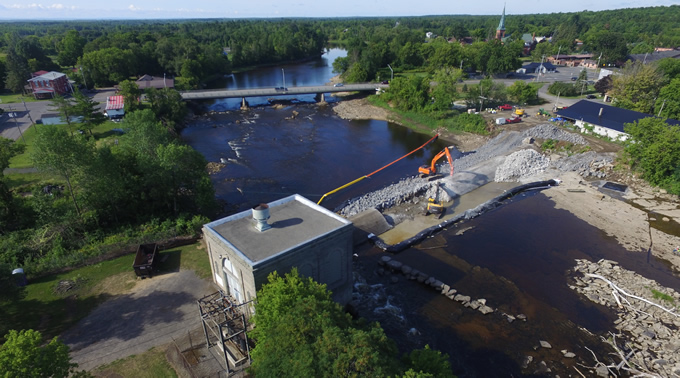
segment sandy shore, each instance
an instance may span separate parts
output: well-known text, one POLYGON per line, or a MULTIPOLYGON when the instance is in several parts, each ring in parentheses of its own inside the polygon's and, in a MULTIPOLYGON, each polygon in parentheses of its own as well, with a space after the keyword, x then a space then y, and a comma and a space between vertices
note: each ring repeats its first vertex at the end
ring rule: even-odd
POLYGON ((554 201, 557 209, 565 209, 591 225, 602 230, 608 235, 615 237, 621 245, 631 252, 646 254, 651 245, 651 254, 670 262, 676 273, 680 273, 680 256, 672 251, 680 244, 680 237, 665 233, 654 227, 664 228, 665 224, 676 223, 680 221, 680 210, 677 205, 678 201, 676 196, 665 194, 641 182, 629 188, 624 197, 625 201, 613 198, 604 194, 588 183, 574 172, 570 172, 559 176, 563 181, 561 185, 543 193, 554 201), (569 191, 569 189, 583 190, 584 192, 569 191))

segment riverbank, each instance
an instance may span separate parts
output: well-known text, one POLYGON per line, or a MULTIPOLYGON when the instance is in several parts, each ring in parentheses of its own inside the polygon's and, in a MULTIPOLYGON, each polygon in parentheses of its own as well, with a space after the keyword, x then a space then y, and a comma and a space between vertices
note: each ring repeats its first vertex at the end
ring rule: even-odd
MULTIPOLYGON (((395 116, 386 109, 373 105, 365 98, 350 99, 338 102, 332 109, 340 118, 350 120, 378 120, 390 122, 398 124, 402 124, 395 116)), ((458 133, 454 133, 443 130, 438 130, 441 139, 456 146, 462 152, 473 151, 487 142, 490 138, 486 136, 463 132, 458 133)))

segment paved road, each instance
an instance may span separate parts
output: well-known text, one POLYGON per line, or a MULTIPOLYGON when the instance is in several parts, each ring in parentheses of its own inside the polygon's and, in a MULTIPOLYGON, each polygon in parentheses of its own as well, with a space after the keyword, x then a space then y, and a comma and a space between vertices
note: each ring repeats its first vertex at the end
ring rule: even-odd
MULTIPOLYGON (((56 113, 50 108, 51 100, 40 100, 42 101, 33 102, 6 104, 0 104, 0 108, 4 109, 4 113, 0 116, 0 136, 14 140, 20 140, 23 133, 46 113, 56 113), (16 117, 10 117, 10 113, 16 114, 16 117)), ((115 91, 111 88, 107 88, 86 93, 93 97, 97 102, 106 103, 106 97, 112 95, 115 91)))
POLYGON ((196 300, 217 291, 212 283, 198 278, 193 271, 184 270, 165 274, 138 282, 131 292, 113 297, 99 306, 89 315, 62 335, 62 339, 70 348, 70 355, 73 361, 79 364, 79 369, 90 370, 98 366, 135 354, 142 353, 152 347, 165 344, 185 334, 190 330, 201 324, 196 300))

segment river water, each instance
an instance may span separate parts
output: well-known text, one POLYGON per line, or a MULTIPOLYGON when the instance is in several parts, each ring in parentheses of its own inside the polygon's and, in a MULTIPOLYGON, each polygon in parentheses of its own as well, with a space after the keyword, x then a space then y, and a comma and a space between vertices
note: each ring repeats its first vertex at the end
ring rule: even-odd
MULTIPOLYGON (((383 253, 375 248, 363 247, 354 270, 381 290, 374 305, 397 310, 384 312, 363 309, 360 314, 371 320, 378 320, 404 351, 427 344, 450 355, 455 373, 461 376, 519 376, 538 367, 538 362, 544 360, 560 375, 572 374, 575 361, 562 358, 560 349, 572 351, 586 363, 592 364, 585 346, 605 355, 598 338, 582 331, 581 327, 600 334, 612 329, 613 313, 578 296, 567 287, 575 258, 617 260, 623 266, 678 290, 678 282, 662 262, 625 251, 615 240, 563 210, 556 210, 552 202, 539 192, 515 197, 503 207, 463 224, 473 229, 459 236, 455 227, 397 255, 399 260, 438 278, 472 298, 484 298, 500 312, 484 316, 411 281, 390 282, 389 277, 376 275, 377 261, 383 253), (508 323, 499 313, 526 314, 529 321, 508 323), (535 361, 526 369, 520 369, 521 361, 531 355, 535 361), (553 344, 553 349, 536 348, 540 339, 553 344), (417 333, 407 333, 413 327, 417 333)), ((182 137, 212 162, 227 160, 226 168, 212 176, 218 198, 226 203, 224 214, 246 209, 258 203, 272 201, 294 193, 301 194, 316 202, 324 193, 375 170, 418 147, 431 137, 384 121, 346 121, 336 116, 331 109, 334 98, 327 96, 330 106, 318 106, 311 96, 285 100, 283 108, 272 108, 270 98, 248 99, 252 109, 239 111, 240 100, 218 100, 202 104, 209 113, 201 117, 182 132, 182 137)), ((284 72, 287 86, 325 84, 333 75, 331 65, 334 57, 344 55, 342 50, 332 49, 320 59, 298 64, 264 68, 227 77, 221 85, 231 88, 282 87, 284 72)), ((418 166, 428 163, 445 145, 439 141, 376 175, 330 197, 322 204, 331 209, 346 200, 415 174, 418 166)))

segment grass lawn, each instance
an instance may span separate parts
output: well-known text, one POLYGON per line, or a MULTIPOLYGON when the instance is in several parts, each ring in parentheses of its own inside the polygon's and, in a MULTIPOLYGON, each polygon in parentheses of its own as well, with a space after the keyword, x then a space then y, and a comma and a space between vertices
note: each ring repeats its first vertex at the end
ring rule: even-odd
MULTIPOLYGON (((87 315, 102 302, 115 296, 127 292, 137 284, 137 278, 132 268, 134 254, 128 254, 123 256, 63 273, 32 279, 29 275, 29 283, 26 287, 25 296, 22 300, 9 304, 4 304, 1 311, 3 320, 0 324, 0 336, 5 335, 9 329, 34 329, 40 331, 48 339, 60 334, 87 315), (55 289, 61 280, 69 280, 76 284, 73 288, 63 293, 56 293, 55 289)), ((211 276, 209 260, 200 242, 184 246, 161 251, 161 258, 164 253, 170 256, 158 268, 162 271, 193 270, 200 278, 207 278, 211 276)))
MULTIPOLYGON (((0 94, 0 99, 2 104, 12 104, 17 103, 22 104, 22 97, 24 102, 32 102, 43 101, 41 100, 37 100, 31 96, 24 96, 20 94, 16 94, 5 91, 1 91, 0 94)), ((21 109, 23 110, 23 106, 21 109)))
MULTIPOLYGON (((34 166, 30 158, 30 154, 33 149, 33 143, 41 127, 45 127, 45 125, 37 124, 27 129, 23 134, 26 145, 26 150, 23 154, 13 157, 10 161, 10 168, 29 168, 34 166)), ((109 139, 112 143, 119 135, 111 130, 115 128, 120 128, 120 124, 112 121, 107 121, 91 130, 98 144, 103 143, 109 139)), ((78 124, 76 124, 72 127, 77 130, 78 124)), ((17 143, 23 143, 21 138, 17 143)))
POLYGON ((138 355, 133 355, 99 367, 96 370, 89 372, 96 377, 121 377, 125 378, 129 377, 140 378, 173 377, 178 377, 175 371, 168 362, 165 356, 165 346, 160 347, 156 347, 138 355))

